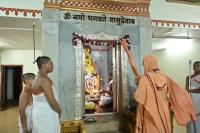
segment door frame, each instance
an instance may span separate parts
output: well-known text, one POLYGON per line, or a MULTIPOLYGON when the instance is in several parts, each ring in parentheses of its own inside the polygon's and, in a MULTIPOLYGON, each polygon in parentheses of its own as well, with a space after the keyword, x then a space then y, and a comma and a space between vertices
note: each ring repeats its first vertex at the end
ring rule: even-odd
MULTIPOLYGON (((116 87, 117 89, 117 93, 116 97, 117 97, 116 113, 126 112, 126 111, 128 108, 129 101, 127 75, 127 63, 128 59, 126 54, 124 50, 122 49, 120 45, 117 45, 117 48, 116 53, 114 52, 116 59, 115 61, 113 60, 116 64, 114 64, 113 75, 113 87, 116 87)), ((83 49, 83 45, 81 41, 82 40, 77 39, 77 45, 73 48, 75 48, 76 66, 76 74, 75 72, 76 78, 76 91, 75 110, 75 119, 77 120, 82 119, 82 118, 85 114, 85 92, 83 88, 85 79, 84 71, 85 63, 85 55, 83 49)))
POLYGON ((17 65, 14 64, 10 65, 1 65, 0 68, 1 66, 0 71, 1 69, 0 74, 0 111, 4 110, 6 107, 7 95, 6 97, 7 91, 5 88, 5 83, 4 85, 5 81, 5 68, 13 68, 17 67, 18 69, 20 66, 21 70, 21 91, 23 88, 23 82, 22 78, 23 72, 23 65, 17 65))

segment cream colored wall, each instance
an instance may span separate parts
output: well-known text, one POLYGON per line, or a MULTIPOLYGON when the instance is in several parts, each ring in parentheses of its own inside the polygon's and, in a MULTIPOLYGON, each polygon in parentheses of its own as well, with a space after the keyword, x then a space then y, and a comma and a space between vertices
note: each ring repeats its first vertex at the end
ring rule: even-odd
MULTIPOLYGON (((43 6, 43 4, 44 0, 0 0, 0 7, 6 8, 10 8, 25 9, 38 10, 42 10, 43 6)), ((15 17, 22 18, 20 17, 25 18, 23 17, 28 18, 33 18, 33 17, 31 13, 29 14, 28 12, 27 16, 24 16, 23 13, 19 13, 16 17, 14 10, 12 13, 10 10, 9 15, 9 17, 15 17)), ((4 11, 0 11, 0 16, 4 16, 7 17, 8 15, 4 13, 6 12, 4 11)), ((36 14, 36 16, 34 18, 41 18, 41 16, 36 14)))
POLYGON ((166 0, 151 0, 150 7, 150 15, 152 19, 165 20, 181 21, 186 22, 194 22, 199 23, 200 21, 200 14, 199 9, 200 11, 200 6, 196 5, 181 4, 179 3, 166 2, 166 0))
MULTIPOLYGON (((191 60, 193 61, 200 60, 200 42, 196 40, 185 40, 181 39, 177 40, 173 39, 169 40, 170 39, 164 40, 157 42, 153 41, 152 43, 161 43, 159 44, 164 45, 168 44, 169 46, 168 48, 160 50, 153 50, 153 56, 154 54, 157 58, 159 62, 160 68, 163 72, 167 74, 181 86, 184 87, 185 85, 185 78, 187 74, 188 76, 189 70, 188 60, 192 59, 191 60)), ((174 122, 174 133, 186 133, 186 129, 184 127, 178 126, 177 127, 176 122, 174 122)))
POLYGON ((21 1, 17 0, 0 0, 0 3, 1 7, 13 8, 28 9, 42 10, 43 6, 43 4, 44 0, 19 0, 21 1))
MULTIPOLYGON (((36 64, 33 64, 33 50, 2 50, 0 54, 1 54, 1 64, 4 65, 23 65, 23 73, 31 72, 36 74, 38 70, 36 64)), ((36 59, 37 57, 42 55, 42 51, 40 50, 36 50, 36 59)))
MULTIPOLYGON (((161 70, 166 73, 176 81, 180 86, 185 87, 185 78, 189 73, 189 63, 188 63, 190 59, 193 61, 200 60, 200 42, 196 40, 174 39, 166 39, 168 40, 157 42, 158 43, 163 43, 160 45, 167 44, 168 46, 168 48, 160 50, 155 50, 154 49, 153 54, 158 58, 161 70)), ((155 43, 154 41, 151 43, 155 43)))

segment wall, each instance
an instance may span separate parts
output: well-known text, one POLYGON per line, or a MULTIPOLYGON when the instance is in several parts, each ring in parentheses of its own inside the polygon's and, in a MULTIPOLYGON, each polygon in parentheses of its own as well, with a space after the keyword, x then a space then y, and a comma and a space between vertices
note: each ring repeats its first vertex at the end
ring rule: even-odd
POLYGON ((0 7, 15 8, 25 9, 29 9, 42 10, 43 6, 43 4, 44 0, 20 0, 20 3, 19 0, 1 0, 0 3, 0 7))
POLYGON ((0 0, 0 16, 11 17, 16 17, 21 18, 19 17, 26 18, 41 18, 42 13, 41 12, 41 11, 43 7, 43 1, 45 0, 19 0, 21 1, 17 0, 0 0))
MULTIPOLYGON (((150 7, 150 15, 152 19, 171 20, 177 21, 196 22, 200 22, 200 14, 199 9, 200 11, 200 6, 190 5, 173 3, 169 2, 166 2, 166 0, 151 0, 150 7)), ((44 0, 20 0, 20 3, 19 0, 1 0, 0 3, 0 7, 14 8, 31 9, 42 10, 44 0)), ((1 14, 1 12, 0 11, 0 15, 3 15, 5 14, 1 14)))
POLYGON ((199 55, 200 47, 200 42, 196 40, 188 39, 168 39, 164 40, 164 38, 162 42, 156 42, 159 43, 166 44, 168 45, 166 49, 156 50, 153 51, 153 54, 158 58, 161 70, 163 71, 173 78, 180 86, 185 87, 185 78, 189 73, 189 63, 188 63, 190 59, 193 61, 200 60, 200 53, 199 55))
POLYGON ((200 14, 199 9, 200 11, 200 6, 191 5, 166 2, 166 0, 151 0, 150 7, 150 15, 152 19, 167 20, 179 21, 188 22, 195 22, 199 23, 200 21, 200 14))
MULTIPOLYGON (((153 41, 153 44, 158 43, 162 44, 160 45, 166 45, 167 43, 167 47, 165 49, 155 50, 153 52, 153 56, 154 54, 157 58, 159 62, 160 67, 163 72, 167 74, 174 80, 182 87, 184 88, 185 86, 185 78, 189 73, 189 63, 188 63, 190 59, 193 61, 200 60, 200 52, 199 54, 200 48, 200 42, 196 40, 192 40, 188 39, 189 40, 183 39, 167 39, 165 40, 163 39, 158 42, 159 41, 153 41)), ((178 127, 175 121, 174 122, 174 133, 186 133, 186 128, 179 126, 178 127)))
MULTIPOLYGON (((145 54, 151 52, 151 44, 148 42, 151 42, 151 22, 149 18, 124 16, 128 18, 135 19, 135 24, 124 24, 119 25, 108 22, 110 21, 102 22, 92 22, 88 20, 82 21, 78 20, 78 21, 72 20, 74 19, 66 20, 63 18, 65 11, 64 11, 60 11, 55 9, 44 9, 43 12, 43 46, 42 50, 44 55, 51 53, 51 57, 58 65, 56 66, 52 76, 53 81, 55 81, 55 85, 59 92, 59 99, 61 106, 62 110, 63 110, 61 118, 62 120, 66 120, 75 119, 75 110, 77 110, 75 104, 77 94, 76 93, 76 56, 75 49, 72 44, 72 33, 76 33, 88 35, 89 34, 98 34, 102 32, 108 35, 121 37, 128 34, 130 35, 132 47, 131 50, 135 57, 135 61, 138 67, 141 66, 141 60, 145 54)), ((128 66, 128 88, 134 89, 133 84, 134 86, 134 82, 132 71, 128 66)), ((84 12, 85 16, 91 15, 98 16, 102 16, 102 14, 92 13, 85 13, 84 12)), ((65 12, 70 12, 71 16, 74 14, 80 14, 80 12, 67 11, 65 12)), ((110 15, 106 14, 107 18, 112 16, 117 17, 121 17, 119 16, 110 15)))
MULTIPOLYGON (((33 64, 33 51, 31 50, 2 50, 0 54, 1 54, 1 64, 4 65, 23 65, 23 73, 30 72, 32 72, 36 74, 38 70, 36 64, 33 64)), ((36 50, 36 58, 42 54, 41 50, 36 50)))

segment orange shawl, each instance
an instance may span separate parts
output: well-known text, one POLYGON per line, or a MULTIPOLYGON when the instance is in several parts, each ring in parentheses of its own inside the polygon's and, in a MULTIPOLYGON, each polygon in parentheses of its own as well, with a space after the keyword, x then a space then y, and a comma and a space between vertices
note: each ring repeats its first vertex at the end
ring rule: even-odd
POLYGON ((143 60, 144 70, 145 75, 142 76, 139 81, 138 87, 135 93, 135 98, 138 103, 136 121, 136 129, 135 133, 145 133, 149 132, 154 133, 171 133, 170 108, 170 104, 171 106, 175 116, 175 118, 178 124, 183 125, 192 120, 195 120, 195 111, 193 106, 192 101, 187 92, 179 87, 176 83, 167 76, 158 71, 159 69, 156 59, 151 55, 147 55, 149 56, 145 56, 143 60))
POLYGON ((174 111, 175 118, 178 124, 181 125, 185 125, 190 121, 195 121, 196 119, 196 114, 195 109, 193 105, 192 100, 188 93, 183 89, 177 85, 174 81, 167 76, 166 75, 167 79, 167 85, 169 90, 170 96, 170 103, 172 107, 173 113, 174 111))
POLYGON ((148 73, 148 75, 143 75, 140 79, 138 87, 135 93, 135 98, 138 103, 136 119, 136 129, 135 133, 171 133, 170 115, 169 106, 169 102, 167 88, 166 79, 164 75, 159 72, 150 72, 152 73, 148 73))

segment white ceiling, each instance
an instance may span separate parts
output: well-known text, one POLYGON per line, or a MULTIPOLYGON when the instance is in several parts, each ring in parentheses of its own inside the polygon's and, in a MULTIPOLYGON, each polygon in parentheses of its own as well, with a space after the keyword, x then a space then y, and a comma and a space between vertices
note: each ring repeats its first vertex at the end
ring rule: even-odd
POLYGON ((198 29, 190 29, 172 28, 155 27, 153 28, 152 37, 152 49, 154 50, 158 50, 167 48, 169 45, 177 43, 181 43, 182 44, 187 42, 188 43, 196 42, 196 43, 200 41, 200 30, 198 29))
POLYGON ((198 29, 191 29, 175 28, 170 28, 158 27, 154 27, 153 30, 152 34, 153 38, 167 38, 182 39, 200 39, 200 30, 198 29))
POLYGON ((0 49, 17 49, 29 50, 33 49, 34 45, 33 44, 33 25, 36 25, 35 32, 35 43, 36 49, 41 49, 42 39, 41 24, 39 20, 37 19, 22 18, 4 17, 0 17, 0 49))
MULTIPOLYGON (((0 17, 0 50, 10 49, 21 50, 33 50, 34 46, 33 39, 33 25, 36 25, 35 34, 35 45, 36 50, 41 49, 42 45, 42 28, 41 23, 39 19, 20 18, 6 17, 0 17)), ((153 35, 153 49, 159 49, 160 47, 158 43, 162 41, 160 40, 172 38, 177 39, 196 39, 200 40, 200 30, 196 30, 188 29, 190 30, 185 29, 169 28, 158 27, 154 27, 153 30, 152 37, 153 35)))

